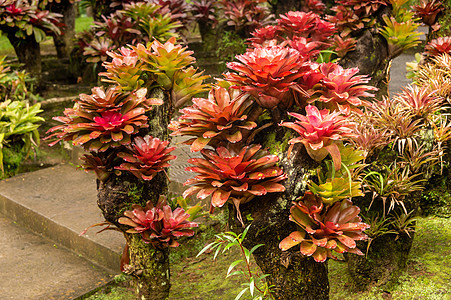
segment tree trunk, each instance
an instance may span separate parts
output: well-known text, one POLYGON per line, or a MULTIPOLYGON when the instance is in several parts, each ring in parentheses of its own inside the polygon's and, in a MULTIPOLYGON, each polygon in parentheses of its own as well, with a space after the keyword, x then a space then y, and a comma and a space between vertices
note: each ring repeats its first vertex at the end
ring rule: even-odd
POLYGON ((51 11, 62 14, 63 16, 62 22, 65 24, 62 35, 57 35, 53 37, 54 42, 57 53, 57 58, 68 58, 74 46, 75 32, 75 21, 76 13, 74 4, 67 0, 60 3, 56 3, 51 7, 51 11))
MULTIPOLYGON (((114 224, 125 232, 129 228, 123 225, 118 224, 117 220, 122 217, 125 210, 131 209, 132 204, 138 204, 144 207, 149 200, 156 204, 160 195, 168 195, 168 180, 164 172, 160 172, 150 181, 145 181, 137 178, 131 174, 125 172, 120 175, 112 175, 104 182, 98 181, 98 206, 101 209, 106 220, 114 224)), ((124 234, 127 240, 130 263, 126 268, 128 272, 134 276, 134 284, 138 293, 139 299, 144 299, 160 300, 169 298, 170 279, 169 262, 169 249, 157 249, 150 245, 143 243, 139 234, 124 234)), ((168 139, 168 131, 167 126, 171 115, 170 106, 166 98, 164 104, 153 108, 149 115, 149 126, 147 134, 166 140, 168 139)), ((154 91, 150 97, 158 97, 162 99, 166 96, 159 89, 154 91)))
MULTIPOLYGON (((312 258, 301 255, 298 246, 283 252, 278 248, 281 240, 297 229, 295 223, 289 221, 290 210, 293 201, 304 194, 310 173, 318 165, 309 158, 303 146, 295 146, 289 158, 287 158, 287 142, 291 137, 289 132, 283 128, 274 125, 270 129, 259 135, 259 143, 269 148, 271 153, 283 158, 278 163, 289 177, 284 183, 286 189, 285 193, 271 194, 255 198, 248 203, 240 206, 241 213, 246 227, 250 223, 250 228, 243 243, 245 247, 249 249, 258 244, 265 244, 254 252, 254 258, 264 274, 271 274, 267 279, 268 285, 274 285, 273 293, 274 299, 329 299, 329 288, 327 263, 316 263, 312 258)), ((243 227, 236 219, 236 212, 231 206, 229 219, 230 228, 236 232, 242 231, 243 227)))
POLYGON ((157 249, 150 245, 143 242, 140 235, 134 234, 127 234, 126 238, 129 246, 130 259, 133 263, 134 273, 136 277, 135 284, 136 295, 137 299, 168 299, 169 295, 170 285, 169 248, 161 249, 157 249))
POLYGON ((359 67, 359 74, 363 75, 367 75, 371 77, 369 84, 378 88, 379 90, 376 95, 376 99, 381 99, 381 95, 388 95, 389 74, 391 63, 391 59, 389 58, 388 45, 385 39, 379 34, 375 28, 364 31, 362 35, 357 40, 356 49, 350 52, 338 62, 343 68, 352 68, 359 67))
POLYGON ((40 44, 36 42, 34 35, 28 36, 27 35, 24 39, 15 37, 15 31, 11 31, 7 33, 8 38, 14 49, 20 63, 24 64, 25 70, 33 76, 37 81, 39 88, 41 85, 41 78, 42 68, 41 63, 40 44))
MULTIPOLYGON (((393 234, 386 234, 374 239, 371 243, 366 256, 361 256, 345 253, 345 257, 349 271, 353 279, 353 285, 356 290, 362 291, 374 286, 378 287, 387 286, 394 284, 405 269, 407 265, 407 261, 413 242, 413 231, 409 236, 405 233, 397 235, 393 234)), ((367 249, 368 245, 368 241, 364 242, 360 241, 357 244, 360 249, 367 249)))
POLYGON ((293 0, 277 0, 273 1, 269 0, 268 2, 270 3, 272 9, 271 9, 274 15, 278 18, 280 14, 284 14, 290 11, 301 11, 302 5, 305 1, 293 0))

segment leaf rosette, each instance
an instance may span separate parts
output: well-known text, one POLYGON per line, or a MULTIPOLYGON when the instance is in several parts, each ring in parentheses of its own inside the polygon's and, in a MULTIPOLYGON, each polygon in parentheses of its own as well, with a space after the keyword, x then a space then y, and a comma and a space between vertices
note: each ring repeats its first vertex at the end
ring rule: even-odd
POLYGON ((176 158, 174 155, 169 155, 169 153, 176 149, 173 147, 167 147, 170 141, 162 141, 159 139, 148 135, 144 137, 136 137, 132 145, 127 146, 128 152, 119 152, 117 156, 126 161, 115 169, 129 171, 138 178, 145 180, 151 180, 159 172, 170 166, 168 162, 176 158))
POLYGON ((303 71, 307 68, 305 63, 306 59, 296 50, 291 48, 280 46, 270 46, 266 47, 258 47, 244 54, 235 56, 241 62, 233 62, 227 63, 227 67, 235 72, 229 72, 225 74, 225 79, 234 84, 233 88, 239 89, 252 95, 260 106, 271 109, 282 103, 287 107, 291 106, 292 100, 291 89, 295 88, 297 79, 303 75, 303 71))
POLYGON ((92 96, 81 95, 79 100, 77 100, 73 108, 67 108, 64 112, 64 116, 54 117, 53 119, 63 123, 50 129, 47 133, 50 134, 47 138, 55 138, 56 140, 49 145, 52 146, 62 140, 71 141, 75 145, 81 145, 86 151, 103 152, 108 149, 130 144, 132 135, 137 134, 140 129, 148 127, 146 112, 150 110, 153 102, 145 97, 147 90, 144 88, 135 92, 127 93, 123 96, 119 96, 114 90, 109 90, 103 94, 101 89, 94 89, 92 96), (102 105, 106 105, 109 109, 104 109, 102 105))
POLYGON ((335 112, 329 113, 328 109, 319 110, 316 106, 308 105, 306 108, 306 116, 296 113, 287 113, 297 119, 295 122, 284 122, 279 125, 287 127, 296 131, 301 136, 291 139, 288 143, 293 145, 297 143, 302 143, 305 147, 310 157, 316 161, 322 161, 329 153, 334 161, 335 169, 340 169, 341 165, 341 155, 337 143, 343 139, 355 137, 353 130, 355 123, 350 121, 347 117, 343 116, 341 112, 335 112))
POLYGON ((151 201, 148 201, 145 207, 135 204, 132 205, 132 210, 128 210, 124 212, 125 217, 118 218, 119 223, 133 227, 125 232, 130 233, 139 233, 145 243, 149 243, 157 248, 176 247, 180 245, 176 240, 183 236, 193 236, 195 232, 191 229, 199 224, 186 220, 191 216, 179 207, 174 210, 168 205, 164 196, 161 196, 156 206, 153 205, 151 201))
POLYGON ((247 95, 236 93, 232 90, 228 90, 221 87, 215 87, 210 91, 207 99, 201 98, 192 98, 193 105, 180 110, 183 115, 179 117, 178 121, 171 121, 170 129, 174 131, 171 135, 184 135, 195 136, 195 138, 189 139, 186 143, 191 145, 191 151, 201 151, 206 145, 216 144, 221 141, 236 143, 242 141, 242 130, 251 130, 257 126, 255 122, 248 121, 247 113, 253 102, 247 95))
POLYGON ((210 211, 213 211, 214 207, 221 207, 228 201, 232 202, 238 210, 238 215, 240 219, 239 205, 247 202, 251 200, 256 196, 261 196, 269 193, 285 191, 285 187, 279 182, 287 178, 283 172, 276 164, 279 160, 276 155, 270 155, 267 151, 261 150, 261 145, 244 147, 238 154, 232 153, 224 147, 218 147, 215 151, 205 149, 200 152, 204 158, 192 158, 188 162, 196 166, 187 168, 185 170, 200 173, 196 177, 187 180, 184 185, 193 185, 183 193, 183 198, 196 194, 197 198, 204 199, 211 195, 211 202, 210 211))
POLYGON ((351 201, 347 199, 329 206, 322 202, 321 198, 308 191, 299 202, 294 202, 290 210, 290 220, 300 226, 300 230, 292 232, 291 234, 280 242, 279 247, 283 252, 297 245, 300 245, 300 252, 304 255, 313 257, 316 262, 324 262, 327 258, 338 259, 332 252, 342 253, 347 252, 362 255, 364 254, 356 247, 356 241, 361 240, 365 240, 369 237, 362 232, 370 227, 365 222, 364 224, 358 215, 360 211, 358 207, 353 205, 351 201))

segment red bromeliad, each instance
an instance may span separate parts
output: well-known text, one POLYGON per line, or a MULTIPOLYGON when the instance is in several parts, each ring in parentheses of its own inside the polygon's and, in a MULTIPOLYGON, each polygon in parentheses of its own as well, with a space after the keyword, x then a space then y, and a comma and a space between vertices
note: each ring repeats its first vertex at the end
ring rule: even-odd
POLYGON ((427 55, 433 56, 437 56, 445 53, 447 54, 451 54, 451 39, 450 35, 445 37, 439 37, 436 39, 434 39, 428 43, 425 47, 425 51, 427 55))
POLYGON ((145 113, 152 108, 148 105, 151 102, 145 98, 147 90, 143 89, 123 95, 118 95, 113 88, 104 93, 102 89, 93 89, 93 95, 90 96, 82 94, 74 107, 65 109, 63 117, 54 117, 54 119, 62 123, 50 129, 47 133, 52 133, 46 138, 56 138, 56 140, 50 144, 52 146, 61 140, 70 141, 75 145, 83 146, 85 150, 103 152, 110 148, 130 144, 132 135, 137 134, 140 129, 148 127, 147 120, 145 113))
POLYGON ((159 139, 148 135, 143 138, 136 137, 132 146, 127 146, 128 152, 121 152, 117 155, 122 158, 125 162, 115 169, 128 171, 137 177, 146 180, 151 180, 158 172, 163 171, 165 167, 169 167, 168 161, 172 160, 177 157, 173 155, 169 155, 169 153, 176 149, 173 147, 167 147, 170 141, 162 141, 159 139))
POLYGON ((151 201, 148 201, 145 207, 135 204, 131 205, 133 210, 128 210, 124 212, 125 217, 121 217, 118 221, 119 223, 133 227, 125 232, 130 233, 139 233, 145 243, 151 243, 155 248, 177 247, 179 244, 176 239, 183 236, 193 236, 194 232, 191 228, 199 226, 198 224, 187 220, 190 216, 181 208, 177 208, 173 211, 170 206, 166 204, 166 197, 161 196, 156 206, 153 205, 151 201))
POLYGON ((226 80, 236 85, 233 88, 238 88, 252 95, 261 107, 272 109, 281 103, 288 108, 292 102, 291 88, 295 88, 297 79, 302 76, 302 72, 306 66, 303 61, 307 60, 295 49, 279 46, 268 46, 270 47, 256 48, 242 55, 235 56, 241 62, 233 62, 227 63, 227 67, 238 73, 225 73, 226 80))
POLYGON ((307 13, 298 11, 296 12, 291 11, 281 16, 277 21, 279 26, 283 31, 290 39, 296 36, 308 38, 310 40, 314 41, 325 42, 333 35, 336 30, 334 24, 328 22, 323 20, 316 14, 312 12, 307 13))
POLYGON ((348 115, 352 110, 358 113, 362 112, 356 107, 368 104, 360 97, 374 97, 374 94, 369 93, 368 91, 376 91, 377 88, 364 84, 369 82, 370 78, 364 75, 355 75, 359 72, 358 68, 345 69, 334 63, 324 63, 319 65, 318 70, 323 76, 321 79, 322 88, 319 88, 317 92, 320 96, 317 98, 311 98, 310 103, 316 100, 326 103, 326 106, 332 110, 339 110, 348 115))
POLYGON ((183 193, 183 198, 195 194, 200 200, 212 195, 210 211, 213 211, 214 207, 221 207, 228 201, 232 202, 238 210, 238 217, 241 221, 241 215, 239 209, 239 205, 250 201, 256 196, 260 196, 274 192, 282 192, 286 189, 282 184, 278 183, 287 177, 280 168, 276 166, 278 159, 277 155, 271 155, 267 152, 261 149, 260 145, 244 147, 238 154, 236 154, 223 147, 219 147, 214 151, 205 149, 201 152, 204 158, 193 158, 188 161, 196 166, 185 168, 189 171, 201 173, 193 178, 186 181, 184 185, 193 185, 183 193))
POLYGON ((200 151, 208 144, 212 145, 222 141, 233 143, 241 142, 242 136, 242 130, 251 130, 257 126, 255 122, 247 121, 247 117, 246 113, 253 102, 249 99, 249 95, 241 94, 237 91, 229 90, 228 92, 225 88, 219 87, 214 87, 209 94, 208 99, 200 98, 192 98, 193 105, 180 110, 183 115, 179 117, 179 121, 172 121, 169 128, 174 131, 171 135, 188 135, 196 137, 186 142, 191 145, 191 151, 200 151))
POLYGON ((337 170, 341 168, 341 155, 337 143, 346 138, 354 137, 353 128, 355 124, 349 120, 339 112, 334 112, 330 113, 327 109, 319 110, 316 106, 307 105, 306 110, 307 116, 295 113, 287 113, 297 119, 295 122, 284 122, 279 125, 291 128, 301 135, 289 141, 289 144, 303 143, 310 157, 316 161, 320 161, 330 154, 334 162, 334 165, 337 170))
POLYGON ((364 254, 356 247, 356 241, 361 240, 365 240, 369 237, 362 232, 370 227, 368 224, 362 222, 359 216, 360 209, 352 204, 351 200, 344 200, 336 203, 330 206, 325 206, 319 197, 314 195, 310 192, 306 192, 299 202, 294 202, 291 209, 290 220, 300 226, 300 230, 292 232, 289 236, 282 240, 279 245, 280 249, 284 251, 300 244, 300 252, 304 255, 313 257, 318 262, 324 262, 327 258, 338 259, 332 252, 342 253, 347 252, 362 255, 364 254))

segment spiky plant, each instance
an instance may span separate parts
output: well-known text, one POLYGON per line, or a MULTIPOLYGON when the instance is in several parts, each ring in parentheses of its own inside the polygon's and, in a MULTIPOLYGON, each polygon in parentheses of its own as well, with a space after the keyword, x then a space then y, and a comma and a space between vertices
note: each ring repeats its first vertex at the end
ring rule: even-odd
POLYGON ((430 41, 425 47, 425 53, 429 55, 430 56, 437 56, 443 54, 447 54, 451 55, 451 38, 450 36, 446 36, 444 37, 439 37, 430 41))
POLYGON ((307 38, 313 41, 326 42, 332 37, 336 30, 334 24, 328 22, 323 20, 316 14, 312 12, 295 12, 291 11, 279 17, 281 18, 277 20, 279 26, 284 33, 291 39, 296 36, 307 38))
POLYGON ((290 210, 290 220, 296 223, 301 229, 293 232, 279 243, 279 247, 283 252, 299 244, 301 254, 313 257, 316 262, 324 262, 327 258, 338 259, 332 252, 342 253, 347 252, 362 255, 364 254, 356 247, 356 241, 361 240, 365 240, 369 237, 362 232, 370 226, 363 222, 359 216, 360 209, 352 204, 351 200, 344 200, 333 205, 324 205, 321 198, 307 191, 304 195, 298 202, 294 202, 290 210))
POLYGON ((436 95, 436 91, 431 91, 429 87, 425 85, 420 87, 416 85, 408 85, 407 88, 403 88, 401 93, 398 94, 393 100, 397 102, 407 109, 413 115, 427 119, 433 114, 441 110, 442 108, 443 98, 436 95))
POLYGON ((438 95, 450 101, 451 97, 451 54, 442 54, 432 58, 430 62, 429 62, 424 65, 420 65, 418 70, 414 79, 416 84, 429 86, 431 90, 436 90, 438 95))
POLYGON ((421 19, 423 23, 429 26, 433 26, 436 22, 437 18, 437 16, 440 12, 444 10, 444 8, 442 4, 439 0, 422 0, 418 3, 420 4, 415 5, 412 7, 414 11, 416 16, 421 19))
POLYGON ((177 121, 171 121, 170 129, 174 131, 171 135, 182 135, 195 136, 186 143, 191 144, 191 151, 201 151, 207 144, 216 145, 220 142, 225 142, 236 143, 241 141, 243 136, 242 130, 251 130, 257 126, 255 122, 251 121, 247 121, 247 113, 253 102, 248 96, 233 90, 227 90, 221 87, 215 87, 210 91, 207 99, 201 98, 192 98, 193 105, 180 110, 182 114, 177 121))
POLYGON ((334 162, 335 167, 337 170, 341 168, 341 155, 337 143, 344 139, 354 137, 353 128, 356 125, 339 112, 334 112, 330 113, 328 109, 319 110, 316 106, 308 105, 306 108, 306 116, 295 113, 287 113, 297 119, 295 122, 284 122, 279 125, 290 128, 296 131, 301 136, 291 139, 288 143, 292 145, 298 143, 302 143, 305 147, 310 157, 316 161, 320 161, 330 154, 334 162))
POLYGON ((386 14, 382 17, 386 24, 383 28, 379 29, 380 34, 387 40, 389 48, 389 54, 391 58, 394 58, 401 54, 405 50, 417 46, 420 42, 419 35, 420 37, 421 33, 416 31, 419 25, 418 23, 415 23, 416 19, 409 19, 403 22, 399 22, 393 17, 388 17, 386 14))
POLYGON ((169 153, 176 149, 173 147, 166 147, 169 145, 169 141, 161 141, 160 139, 147 135, 142 138, 137 136, 132 144, 127 146, 127 152, 119 152, 117 156, 126 161, 116 168, 118 170, 123 170, 128 171, 138 178, 145 180, 152 180, 154 176, 165 168, 170 166, 168 162, 176 158, 174 155, 169 155, 169 153))
POLYGON ((394 209, 396 205, 400 205, 406 214, 407 212, 404 202, 407 198, 408 195, 414 192, 424 190, 424 179, 418 179, 421 174, 412 174, 409 167, 403 167, 396 163, 389 165, 384 165, 381 172, 370 171, 365 177, 364 183, 363 185, 366 192, 372 193, 372 200, 370 208, 375 199, 382 201, 384 216, 394 209), (386 209, 387 201, 389 205, 387 211, 386 209))
POLYGON ((334 63, 321 63, 318 67, 320 82, 320 86, 315 88, 312 94, 316 94, 320 97, 312 97, 309 102, 319 101, 325 103, 326 107, 332 110, 339 110, 349 115, 351 111, 362 113, 358 107, 363 106, 369 103, 362 98, 375 96, 370 91, 377 91, 377 88, 365 84, 371 79, 367 76, 363 75, 357 75, 360 69, 356 68, 345 69, 334 63))
POLYGON ((184 236, 193 236, 195 232, 191 229, 198 226, 198 224, 187 220, 190 216, 180 206, 173 211, 168 204, 165 196, 161 195, 156 206, 149 200, 144 208, 137 204, 132 204, 132 210, 128 210, 124 212, 125 217, 119 218, 118 223, 133 227, 125 232, 130 233, 139 233, 145 243, 151 244, 157 248, 175 247, 179 246, 177 239, 184 236))
POLYGON ((292 98, 291 89, 295 87, 297 79, 302 76, 302 71, 304 67, 304 59, 297 50, 290 48, 279 46, 268 46, 270 47, 256 48, 244 54, 235 56, 241 62, 233 62, 227 63, 227 67, 235 72, 225 73, 226 80, 234 84, 233 88, 237 88, 252 95, 260 106, 271 109, 282 103, 284 106, 289 107, 293 101, 292 98))
POLYGON ((228 201, 234 204, 237 210, 239 220, 242 220, 239 205, 250 201, 256 196, 261 196, 269 193, 278 192, 282 192, 286 189, 282 184, 277 183, 287 178, 283 171, 275 165, 279 159, 276 155, 271 155, 266 151, 261 149, 260 145, 243 147, 238 153, 231 152, 226 147, 218 147, 215 151, 205 149, 201 151, 203 158, 191 158, 188 162, 196 166, 187 168, 185 170, 200 173, 196 177, 187 180, 184 185, 193 185, 183 193, 183 198, 196 194, 197 198, 204 199, 211 195, 211 202, 210 211, 213 211, 215 207, 221 207, 228 201))
POLYGON ((332 204, 343 199, 355 197, 364 195, 361 189, 361 183, 357 181, 353 181, 347 177, 336 177, 331 179, 327 179, 326 181, 319 184, 314 183, 313 181, 309 183, 309 190, 315 194, 321 197, 322 201, 326 204, 332 204))
POLYGON ((125 91, 130 91, 141 88, 145 82, 141 77, 144 71, 143 69, 144 63, 140 59, 138 55, 134 49, 125 47, 120 47, 117 52, 109 51, 106 54, 112 58, 112 62, 104 62, 103 65, 107 71, 99 73, 99 76, 104 76, 103 81, 109 83, 118 84, 121 89, 125 91))
POLYGON ((111 147, 115 148, 124 145, 130 144, 132 135, 137 134, 140 129, 148 126, 146 112, 150 110, 146 96, 147 90, 144 88, 138 91, 119 96, 115 88, 103 95, 100 89, 95 90, 95 94, 91 96, 82 95, 73 108, 67 108, 64 112, 64 116, 52 118, 64 124, 50 128, 47 133, 51 134, 46 138, 55 139, 51 146, 62 140, 71 141, 75 145, 79 145, 88 151, 98 151, 103 152, 111 147), (106 109, 102 108, 95 110, 92 106, 96 107, 97 103, 114 103, 117 107, 106 109), (120 101, 116 102, 119 97, 120 101))
POLYGON ((89 56, 86 60, 87 62, 91 62, 95 63, 103 61, 104 61, 108 58, 107 52, 115 49, 115 47, 113 41, 107 37, 103 36, 97 38, 94 37, 84 49, 83 54, 85 56, 89 56))

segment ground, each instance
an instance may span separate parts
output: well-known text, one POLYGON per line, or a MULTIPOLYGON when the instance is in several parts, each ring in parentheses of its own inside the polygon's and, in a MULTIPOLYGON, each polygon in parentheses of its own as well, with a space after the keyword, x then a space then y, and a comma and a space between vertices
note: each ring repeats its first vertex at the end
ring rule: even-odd
MULTIPOLYGON (((329 261, 330 300, 340 300, 344 299, 363 300, 391 299, 404 300, 422 299, 431 300, 445 300, 451 298, 451 219, 432 217, 427 217, 419 219, 414 244, 411 252, 407 270, 393 289, 387 290, 374 288, 367 292, 354 293, 350 290, 345 265, 341 262, 329 261)), ((190 300, 194 299, 205 300, 212 299, 233 300, 242 289, 240 284, 244 282, 240 277, 225 278, 229 265, 238 258, 239 251, 232 251, 226 255, 218 255, 217 261, 213 261, 213 253, 204 254, 196 258, 196 254, 207 241, 204 237, 212 237, 212 232, 203 233, 200 242, 191 241, 175 250, 171 257, 172 286, 169 300, 190 300)), ((123 281, 109 286, 86 298, 92 300, 127 300, 135 299, 132 289, 126 287, 128 279, 124 276, 120 276, 118 281, 123 281)), ((250 299, 249 293, 244 295, 241 299, 250 299)))

